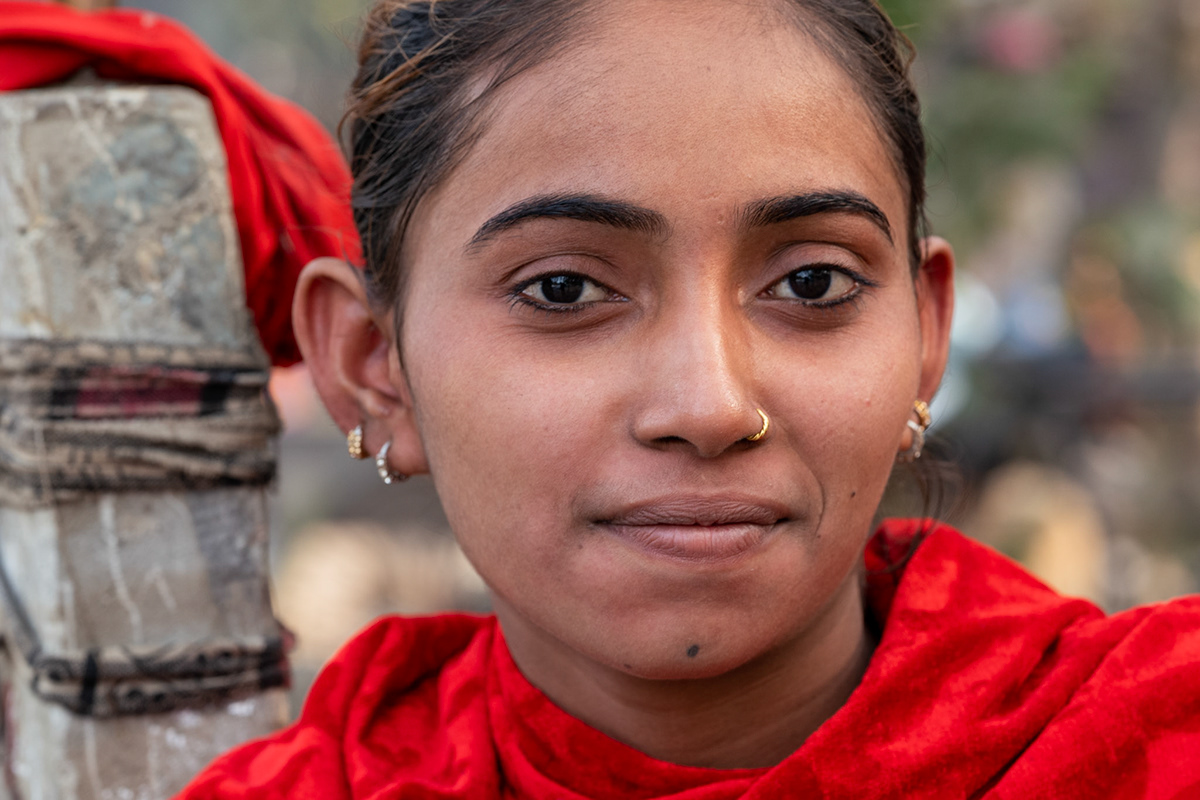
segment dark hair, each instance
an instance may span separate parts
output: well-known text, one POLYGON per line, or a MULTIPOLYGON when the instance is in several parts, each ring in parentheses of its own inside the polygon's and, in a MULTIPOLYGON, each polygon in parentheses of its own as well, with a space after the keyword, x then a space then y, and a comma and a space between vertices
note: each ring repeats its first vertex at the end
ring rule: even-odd
MULTIPOLYGON (((398 309, 406 280, 400 257, 408 224, 419 201, 439 183, 478 137, 490 98, 498 87, 525 70, 553 57, 579 29, 582 17, 599 4, 577 0, 380 0, 367 17, 359 51, 360 68, 352 86, 342 132, 348 129, 351 170, 355 178, 352 205, 363 248, 368 284, 373 300, 398 309)), ((919 264, 919 242, 925 228, 925 145, 917 97, 908 74, 913 49, 874 0, 773 0, 853 78, 892 152, 898 175, 908 189, 908 235, 913 269, 919 264)))

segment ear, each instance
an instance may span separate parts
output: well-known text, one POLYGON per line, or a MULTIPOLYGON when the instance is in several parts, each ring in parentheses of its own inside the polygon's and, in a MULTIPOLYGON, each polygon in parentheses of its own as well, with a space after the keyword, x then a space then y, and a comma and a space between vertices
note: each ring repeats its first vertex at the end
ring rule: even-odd
POLYGON ((405 475, 429 471, 415 420, 411 394, 399 362, 397 345, 390 330, 391 314, 375 315, 369 302, 361 272, 339 258, 319 258, 306 265, 299 278, 293 302, 293 325, 299 347, 319 395, 337 425, 345 432, 361 424, 364 430, 364 450, 375 454, 390 440, 389 466, 405 475))
POLYGON ((939 237, 928 237, 923 240, 921 249, 922 259, 916 278, 916 293, 922 340, 922 363, 919 398, 930 401, 941 382, 948 358, 954 301, 954 275, 955 263, 953 251, 949 243, 939 237))

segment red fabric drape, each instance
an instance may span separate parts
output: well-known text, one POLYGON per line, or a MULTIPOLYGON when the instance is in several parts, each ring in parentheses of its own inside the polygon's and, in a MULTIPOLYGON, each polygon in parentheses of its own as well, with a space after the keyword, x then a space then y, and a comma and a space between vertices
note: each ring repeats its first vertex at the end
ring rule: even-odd
POLYGON ((118 10, 84 13, 61 5, 0 0, 0 91, 35 88, 63 80, 81 68, 90 66, 103 78, 141 83, 172 83, 190 87, 206 95, 212 103, 229 163, 229 182, 245 269, 247 304, 252 311, 263 345, 276 365, 288 365, 300 359, 291 328, 291 299, 300 269, 312 258, 331 254, 359 263, 359 247, 349 207, 350 177, 334 140, 311 116, 297 106, 269 94, 217 56, 180 25, 148 12, 118 10))
POLYGON ((890 521, 876 534, 867 551, 869 611, 883 624, 883 636, 861 684, 846 704, 791 756, 771 769, 727 771, 682 767, 658 761, 601 734, 563 712, 523 678, 510 658, 494 619, 452 615, 423 619, 384 618, 347 645, 318 677, 298 723, 274 736, 245 746, 217 761, 180 796, 185 800, 246 799, 451 798, 762 800, 769 798, 1015 798, 1183 800, 1200 797, 1200 598, 1192 597, 1107 617, 1088 602, 1058 596, 1010 561, 944 527, 937 526, 904 566, 918 524, 890 521))

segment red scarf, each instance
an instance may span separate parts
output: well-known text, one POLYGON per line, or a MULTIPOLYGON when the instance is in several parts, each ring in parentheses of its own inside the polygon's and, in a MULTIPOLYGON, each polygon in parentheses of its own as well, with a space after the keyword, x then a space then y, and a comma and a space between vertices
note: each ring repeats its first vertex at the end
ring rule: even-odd
POLYGON ((310 259, 328 255, 360 261, 358 241, 349 207, 350 177, 335 143, 322 126, 301 108, 269 94, 217 56, 184 28, 155 14, 138 11, 79 12, 60 4, 0 1, 0 91, 34 88, 64 80, 83 67, 92 67, 101 78, 142 83, 172 83, 190 87, 206 95, 212 103, 229 164, 229 181, 245 269, 247 303, 254 315, 261 340, 277 366, 300 360, 291 327, 291 300, 299 271, 310 259))
POLYGON ((516 670, 493 619, 451 615, 422 619, 384 618, 349 643, 320 674, 297 723, 272 737, 243 746, 215 762, 180 796, 186 800, 233 799, 463 798, 741 800, 776 798, 1145 798, 1171 800, 1200 797, 1200 598, 1192 597, 1107 617, 1086 601, 1061 598, 1010 561, 945 527, 937 527, 903 566, 918 526, 911 521, 887 522, 867 547, 868 606, 884 627, 881 642, 859 687, 844 706, 794 754, 770 770, 722 770, 682 767, 655 760, 601 734, 557 708, 516 670))

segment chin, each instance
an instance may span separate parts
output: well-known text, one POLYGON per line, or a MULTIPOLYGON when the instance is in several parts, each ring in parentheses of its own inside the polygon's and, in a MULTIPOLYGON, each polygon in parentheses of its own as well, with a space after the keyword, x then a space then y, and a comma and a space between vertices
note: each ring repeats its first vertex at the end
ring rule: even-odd
POLYGON ((705 659, 699 657, 692 659, 663 655, 651 655, 632 662, 612 664, 613 668, 637 678, 652 681, 681 681, 714 679, 732 673, 753 660, 749 655, 738 659, 726 654, 720 657, 705 659))
POLYGON ((649 680, 699 680, 716 678, 735 671, 775 650, 780 642, 761 631, 749 620, 729 620, 722 623, 711 620, 664 620, 660 617, 649 629, 638 630, 636 624, 610 627, 609 635, 587 643, 567 643, 569 647, 590 653, 591 658, 625 674, 649 680))

